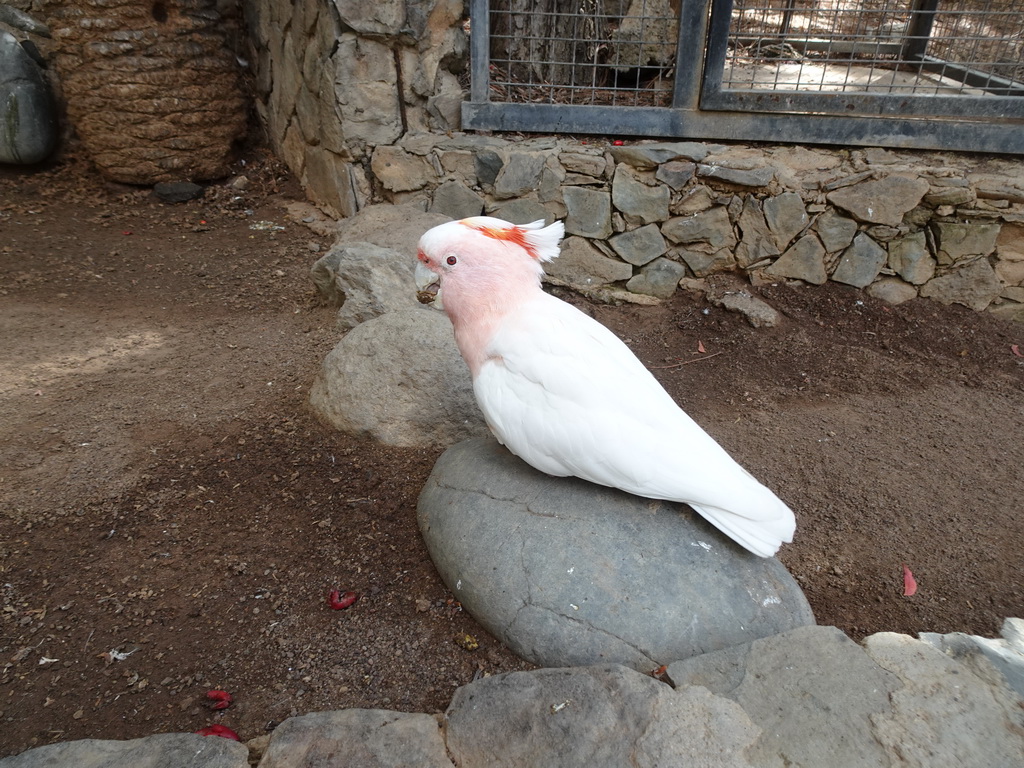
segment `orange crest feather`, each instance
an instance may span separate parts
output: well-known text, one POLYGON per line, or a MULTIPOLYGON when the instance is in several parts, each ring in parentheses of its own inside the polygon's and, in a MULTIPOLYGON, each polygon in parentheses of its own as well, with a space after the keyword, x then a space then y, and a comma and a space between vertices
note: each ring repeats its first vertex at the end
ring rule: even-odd
POLYGON ((470 223, 463 219, 464 225, 486 236, 496 240, 509 242, 522 247, 533 259, 538 259, 539 255, 533 245, 527 238, 528 230, 515 225, 503 228, 476 223, 470 223))

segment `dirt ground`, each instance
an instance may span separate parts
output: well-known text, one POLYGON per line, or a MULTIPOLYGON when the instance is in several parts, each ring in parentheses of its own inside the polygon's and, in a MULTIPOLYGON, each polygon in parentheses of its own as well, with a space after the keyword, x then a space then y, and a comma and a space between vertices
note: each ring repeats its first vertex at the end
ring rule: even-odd
MULTIPOLYGON (((319 423, 307 407, 307 392, 321 361, 337 340, 332 310, 318 303, 307 270, 330 241, 285 218, 283 203, 300 195, 280 166, 255 156, 245 169, 251 186, 240 192, 215 184, 201 201, 161 204, 147 191, 107 185, 73 159, 41 173, 0 172, 0 592, 0 756, 58 740, 134 737, 224 723, 249 740, 295 713, 351 707, 442 712, 455 688, 480 675, 527 668, 463 613, 433 571, 415 524, 415 499, 440 450, 395 450, 345 436, 319 423), (332 611, 324 598, 329 589, 358 590, 361 599, 348 610, 332 611), (219 713, 206 707, 206 691, 230 691, 235 702, 219 713), (464 633, 478 639, 476 651, 459 641, 464 633)), ((796 510, 798 537, 779 556, 801 582, 821 624, 837 624, 856 639, 879 630, 996 633, 1004 617, 1024 615, 1022 472, 1024 458, 1024 361, 1010 347, 1024 344, 1024 329, 972 311, 920 301, 891 308, 841 286, 807 288, 779 285, 760 291, 786 318, 779 328, 755 331, 740 318, 684 294, 657 308, 584 306, 628 342, 690 414, 796 510), (903 597, 903 562, 918 579, 917 595, 903 597)))

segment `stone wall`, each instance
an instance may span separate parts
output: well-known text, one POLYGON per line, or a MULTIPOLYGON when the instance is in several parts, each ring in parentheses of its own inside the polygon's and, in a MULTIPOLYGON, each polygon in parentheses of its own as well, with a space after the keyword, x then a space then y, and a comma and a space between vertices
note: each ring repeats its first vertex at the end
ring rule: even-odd
POLYGON ((408 132, 447 132, 458 126, 462 89, 457 76, 466 63, 467 36, 463 29, 463 0, 377 0, 371 3, 344 0, 247 0, 243 2, 254 70, 256 107, 272 146, 301 181, 309 196, 328 211, 346 218, 380 195, 368 171, 370 155, 376 147, 392 145, 408 132))
POLYGON ((548 268, 553 279, 603 298, 639 301, 670 296, 679 286, 701 288, 703 278, 723 272, 746 274, 752 282, 790 280, 819 285, 830 280, 859 288, 894 304, 919 296, 1024 320, 1024 178, 1021 161, 937 153, 737 146, 684 142, 583 141, 548 138, 516 140, 485 136, 406 135, 395 145, 375 148, 370 171, 389 201, 421 204, 424 208, 456 218, 487 213, 519 223, 542 218, 565 218, 567 236, 561 257, 548 268))
POLYGON ((385 0, 372 4, 341 0, 245 0, 259 111, 272 145, 300 180, 310 197, 328 212, 345 218, 372 202, 411 203, 456 218, 487 213, 520 223, 541 218, 565 218, 567 235, 562 256, 550 269, 552 279, 601 298, 641 301, 667 297, 680 286, 701 288, 701 281, 718 272, 743 273, 752 281, 799 280, 809 284, 845 283, 897 304, 918 295, 1024 320, 1024 166, 1020 160, 941 153, 736 146, 689 142, 633 142, 552 138, 506 138, 458 133, 463 74, 469 59, 462 0, 385 0))

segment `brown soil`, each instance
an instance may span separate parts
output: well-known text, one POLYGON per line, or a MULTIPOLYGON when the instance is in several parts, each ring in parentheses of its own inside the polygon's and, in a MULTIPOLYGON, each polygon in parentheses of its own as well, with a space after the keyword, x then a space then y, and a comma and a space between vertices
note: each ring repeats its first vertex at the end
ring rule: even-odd
MULTIPOLYGON (((162 205, 146 191, 110 187, 73 160, 45 172, 0 175, 0 436, 0 592, 0 756, 58 740, 135 737, 223 722, 248 740, 295 713, 357 706, 432 712, 444 710, 455 687, 478 676, 526 667, 463 613, 433 571, 415 525, 415 499, 439 451, 391 449, 340 434, 316 421, 307 406, 307 390, 324 355, 337 342, 332 310, 318 303, 307 270, 329 241, 284 218, 283 204, 299 194, 278 165, 255 157, 246 170, 253 184, 245 193, 212 186, 203 201, 162 205), (345 611, 330 610, 324 595, 334 588, 361 592, 361 600, 345 611), (205 707, 206 690, 230 690, 235 703, 220 713, 205 707), (283 230, 252 228, 260 220, 285 226, 283 230), (479 640, 477 651, 459 640, 466 633, 479 640)), ((787 319, 775 330, 754 330, 739 317, 684 295, 658 308, 583 306, 625 338, 690 413, 798 512, 797 540, 779 555, 804 586, 820 623, 837 625, 856 638, 880 630, 995 633, 1005 615, 1023 615, 1021 471, 1024 461, 1024 361, 1010 347, 1024 344, 1024 329, 966 309, 916 301, 893 309, 845 287, 768 286, 760 291, 787 319), (910 565, 921 587, 904 598, 901 563, 910 565)))

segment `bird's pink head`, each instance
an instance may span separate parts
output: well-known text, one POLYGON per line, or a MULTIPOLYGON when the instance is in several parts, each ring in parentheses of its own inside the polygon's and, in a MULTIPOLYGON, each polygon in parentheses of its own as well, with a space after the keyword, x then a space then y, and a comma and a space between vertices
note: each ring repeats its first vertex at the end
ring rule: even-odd
POLYGON ((560 221, 545 227, 543 221, 518 226, 493 217, 473 217, 440 225, 426 232, 420 239, 417 257, 420 262, 417 281, 421 289, 439 285, 443 306, 453 320, 467 312, 474 314, 497 312, 528 297, 531 292, 539 290, 544 263, 557 257, 564 228, 560 221))

